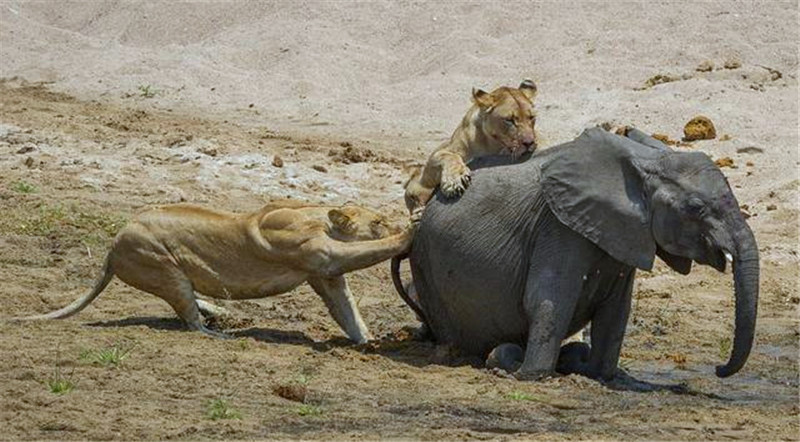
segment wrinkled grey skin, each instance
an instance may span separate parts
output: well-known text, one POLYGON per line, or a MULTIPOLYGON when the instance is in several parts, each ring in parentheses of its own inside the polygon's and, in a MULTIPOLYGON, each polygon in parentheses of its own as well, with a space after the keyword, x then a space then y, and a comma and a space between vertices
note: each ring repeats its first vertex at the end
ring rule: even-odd
POLYGON ((457 200, 445 199, 439 194, 427 206, 409 256, 416 295, 406 298, 429 326, 436 340, 483 357, 500 345, 487 362, 512 370, 518 379, 537 379, 558 372, 576 372, 593 378, 612 379, 615 375, 631 304, 631 291, 636 269, 651 270, 656 255, 681 274, 688 274, 693 261, 725 271, 727 255, 733 263, 736 301, 735 333, 732 354, 726 365, 717 367, 716 374, 722 378, 738 372, 747 360, 754 337, 759 285, 759 262, 757 244, 722 173, 704 153, 676 151, 632 128, 626 138, 596 128, 587 130, 574 141, 542 151, 521 164, 498 165, 496 157, 476 165, 471 188, 457 200), (591 322, 591 348, 580 343, 559 348, 562 341, 591 322))

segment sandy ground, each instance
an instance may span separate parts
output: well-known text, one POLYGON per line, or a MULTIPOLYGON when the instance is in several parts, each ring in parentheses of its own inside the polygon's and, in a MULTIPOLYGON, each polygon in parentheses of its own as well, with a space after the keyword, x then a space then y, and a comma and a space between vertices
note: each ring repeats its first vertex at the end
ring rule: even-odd
POLYGON ((379 340, 364 346, 350 346, 309 287, 271 299, 222 303, 236 315, 220 325, 240 338, 224 342, 184 331, 164 302, 116 282, 83 313, 67 321, 15 324, 0 320, 0 427, 6 439, 415 438, 799 439, 798 402, 798 279, 798 7, 796 3, 466 3, 309 3, 35 2, 1 1, 0 6, 0 287, 3 317, 48 311, 66 304, 89 289, 114 234, 134 212, 148 205, 185 201, 240 211, 255 209, 271 198, 288 197, 328 203, 355 201, 379 209, 402 222, 404 166, 424 159, 428 151, 448 136, 469 105, 469 88, 517 84, 523 77, 533 77, 540 89, 538 126, 546 147, 571 139, 585 127, 604 122, 625 123, 680 139, 684 122, 701 113, 716 122, 718 138, 678 147, 731 158, 735 167, 723 168, 756 234, 763 262, 757 342, 746 368, 731 379, 715 379, 712 366, 726 358, 733 318, 732 277, 699 266, 684 278, 661 265, 639 275, 621 364, 636 378, 681 388, 676 392, 639 393, 615 391, 576 375, 528 384, 490 374, 472 360, 443 357, 433 343, 412 341, 408 331, 417 322, 392 289, 386 264, 348 276, 366 322, 379 340), (211 420, 210 402, 222 398, 241 418, 211 420), (108 347, 128 351, 118 365, 105 366, 92 357, 108 347), (51 394, 48 381, 70 379, 75 387, 67 394, 51 394), (648 86, 647 81, 659 75, 673 81, 648 86), (709 72, 695 70, 705 60, 716 66, 709 72), (275 155, 282 157, 283 167, 272 166, 275 155))

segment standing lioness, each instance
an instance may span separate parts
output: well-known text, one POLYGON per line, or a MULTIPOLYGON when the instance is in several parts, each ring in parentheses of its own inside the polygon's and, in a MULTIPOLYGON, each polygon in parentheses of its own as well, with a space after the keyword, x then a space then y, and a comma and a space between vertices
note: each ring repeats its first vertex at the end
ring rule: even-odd
POLYGON ((362 344, 371 338, 363 322, 343 274, 371 266, 406 251, 410 244, 418 221, 416 217, 401 233, 390 227, 383 216, 361 207, 347 205, 339 207, 304 206, 294 202, 281 202, 268 205, 253 213, 237 214, 190 205, 174 205, 155 208, 141 213, 118 233, 105 261, 104 272, 91 292, 63 309, 46 314, 19 319, 55 319, 67 317, 80 311, 99 295, 115 275, 127 284, 160 297, 167 302, 191 329, 218 336, 223 335, 205 328, 199 312, 213 312, 214 306, 196 299, 194 292, 217 298, 232 299, 260 298, 287 292, 307 281, 324 300, 332 316, 351 340, 362 344))
POLYGON ((448 197, 457 196, 464 192, 469 183, 470 173, 467 163, 471 160, 478 157, 497 154, 507 154, 517 158, 526 152, 535 150, 537 146, 535 127, 536 116, 532 101, 536 94, 537 88, 532 80, 524 80, 518 88, 500 87, 489 93, 479 89, 473 89, 472 96, 474 104, 469 110, 448 141, 441 145, 431 154, 424 168, 416 170, 406 184, 405 203, 412 214, 416 208, 424 206, 431 197, 437 186, 441 187, 441 192, 448 197))

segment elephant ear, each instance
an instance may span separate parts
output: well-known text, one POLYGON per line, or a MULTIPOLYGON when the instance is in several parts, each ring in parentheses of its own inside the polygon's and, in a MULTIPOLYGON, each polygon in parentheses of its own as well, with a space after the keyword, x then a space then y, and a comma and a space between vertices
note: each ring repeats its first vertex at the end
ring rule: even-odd
POLYGON ((542 191, 551 210, 560 221, 592 242, 614 258, 628 265, 647 270, 652 268, 656 251, 656 244, 651 232, 649 206, 645 190, 645 171, 649 164, 654 164, 663 152, 627 138, 612 134, 599 128, 587 129, 574 141, 543 154, 549 157, 542 165, 542 191))

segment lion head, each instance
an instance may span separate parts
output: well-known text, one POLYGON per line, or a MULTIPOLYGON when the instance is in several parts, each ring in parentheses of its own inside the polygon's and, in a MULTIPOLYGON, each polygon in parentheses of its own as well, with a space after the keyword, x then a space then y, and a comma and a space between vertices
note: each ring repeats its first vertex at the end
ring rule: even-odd
POLYGON ((533 106, 533 100, 538 88, 532 80, 524 80, 518 88, 500 87, 489 93, 479 89, 472 89, 473 100, 480 110, 478 125, 485 135, 500 146, 500 153, 509 154, 513 157, 517 158, 528 151, 533 152, 537 147, 537 136, 535 131, 536 115, 533 106))
POLYGON ((365 208, 359 206, 349 205, 345 205, 340 207, 332 209, 328 212, 328 217, 331 222, 333 236, 340 241, 360 241, 380 239, 399 233, 400 229, 392 225, 385 216, 365 208))

